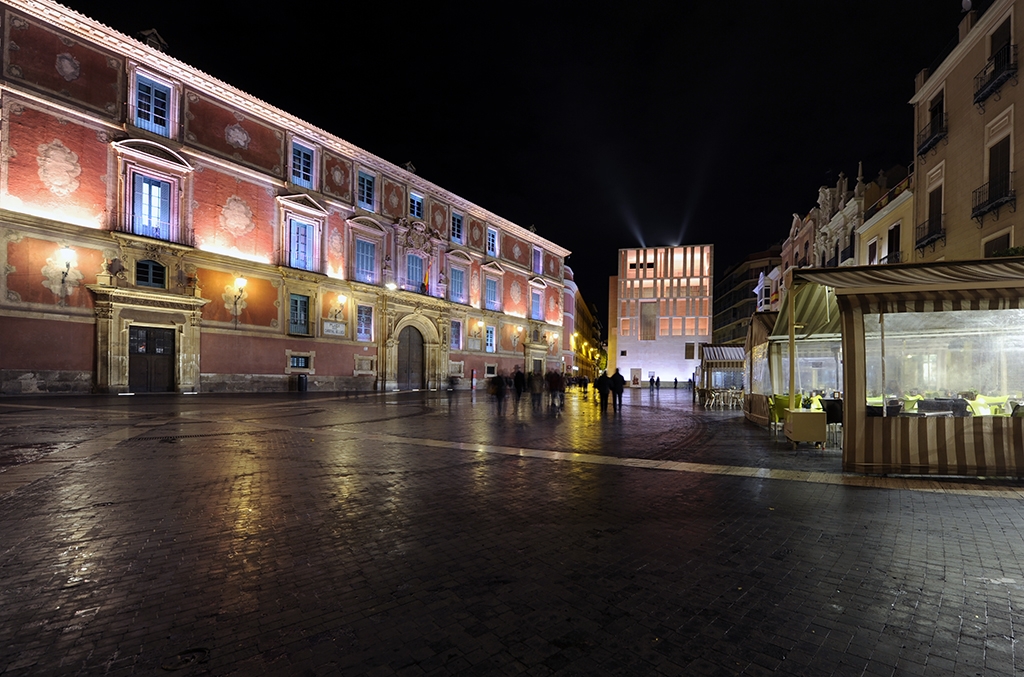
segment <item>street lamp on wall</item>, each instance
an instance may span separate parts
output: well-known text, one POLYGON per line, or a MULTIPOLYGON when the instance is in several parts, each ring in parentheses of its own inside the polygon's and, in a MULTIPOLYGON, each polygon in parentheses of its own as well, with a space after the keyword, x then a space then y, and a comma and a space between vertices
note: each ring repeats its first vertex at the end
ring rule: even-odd
POLYGON ((243 296, 245 287, 247 283, 247 278, 240 276, 235 279, 235 285, 236 293, 233 299, 234 313, 233 311, 235 328, 238 329, 238 320, 239 312, 238 305, 243 296))
POLYGON ((58 259, 63 265, 61 272, 60 290, 58 305, 62 307, 66 305, 65 297, 67 292, 66 287, 66 282, 72 265, 76 257, 76 251, 70 247, 64 246, 58 252, 58 259))
POLYGON ((337 307, 332 310, 331 315, 331 320, 336 321, 344 309, 344 305, 348 299, 344 294, 340 293, 337 296, 337 307))
POLYGON ((517 325, 514 332, 511 337, 513 348, 516 348, 520 339, 520 335, 524 328, 520 325, 517 325))

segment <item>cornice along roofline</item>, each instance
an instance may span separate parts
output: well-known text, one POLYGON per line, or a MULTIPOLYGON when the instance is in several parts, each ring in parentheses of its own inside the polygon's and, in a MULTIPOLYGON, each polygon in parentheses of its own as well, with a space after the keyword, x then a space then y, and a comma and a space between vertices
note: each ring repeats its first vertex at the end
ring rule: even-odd
POLYGON ((966 54, 973 48, 996 27, 997 23, 1013 5, 1015 0, 997 0, 985 13, 934 72, 930 74, 927 80, 909 101, 911 105, 930 100, 938 90, 955 67, 962 61, 966 54))
POLYGON ((8 6, 56 26, 65 32, 97 44, 228 103, 253 116, 278 125, 288 131, 306 138, 363 165, 389 174, 460 209, 564 258, 570 251, 520 226, 376 156, 342 139, 299 119, 200 70, 113 29, 70 8, 50 0, 9 0, 8 6))

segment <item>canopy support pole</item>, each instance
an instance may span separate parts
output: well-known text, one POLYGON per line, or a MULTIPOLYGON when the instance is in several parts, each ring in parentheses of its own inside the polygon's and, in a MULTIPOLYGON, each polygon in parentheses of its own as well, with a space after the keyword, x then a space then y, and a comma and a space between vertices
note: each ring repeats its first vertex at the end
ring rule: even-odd
POLYGON ((788 345, 789 349, 789 407, 794 409, 795 403, 796 370, 795 359, 795 305, 797 289, 794 283, 789 293, 788 315, 789 335, 789 341, 788 345))

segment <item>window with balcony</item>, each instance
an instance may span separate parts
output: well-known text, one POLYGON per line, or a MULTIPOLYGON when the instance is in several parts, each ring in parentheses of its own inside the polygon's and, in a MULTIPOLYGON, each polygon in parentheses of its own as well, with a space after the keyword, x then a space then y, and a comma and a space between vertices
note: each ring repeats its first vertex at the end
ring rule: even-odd
POLYGON ((928 193, 928 213, 926 222, 917 225, 916 229, 915 248, 923 250, 928 245, 934 246, 938 240, 945 241, 943 205, 943 188, 941 184, 928 193))
POLYGON ((288 247, 288 263, 289 267, 310 271, 315 271, 319 269, 318 225, 309 223, 291 217, 288 221, 289 234, 288 247))
POLYGON ((421 291, 425 293, 427 285, 427 281, 424 274, 424 260, 421 256, 414 254, 407 254, 406 259, 406 277, 405 288, 412 291, 421 291))
POLYGON ((187 245, 193 245, 191 233, 183 221, 180 201, 192 167, 177 153, 152 141, 140 139, 127 139, 113 144, 123 168, 123 193, 119 200, 123 211, 115 226, 117 230, 141 236, 187 245))
POLYGON ((531 290, 531 318, 537 320, 543 320, 543 295, 541 291, 537 290, 531 290))
POLYGON ((947 135, 947 120, 944 108, 944 92, 940 91, 929 103, 928 120, 918 134, 918 142, 917 155, 922 156, 935 147, 947 135))
POLYGON ((462 268, 452 267, 449 282, 449 298, 452 302, 466 304, 467 300, 465 281, 465 272, 462 268))
POLYGON ((499 289, 499 280, 488 276, 485 280, 485 305, 486 309, 496 311, 501 310, 501 299, 499 289))
POLYGON ((132 177, 131 233, 163 240, 173 240, 171 230, 177 226, 175 215, 172 209, 172 193, 176 192, 176 184, 168 177, 164 178, 145 174, 141 171, 134 171, 132 177))
POLYGON ((1012 43, 1010 20, 1008 17, 990 36, 990 56, 984 67, 975 78, 975 86, 974 103, 983 111, 985 101, 999 90, 1003 84, 1015 77, 1017 72, 1017 45, 1012 43))
POLYGON ((1013 173, 1010 169, 1010 136, 1006 136, 1001 140, 988 148, 988 182, 984 184, 973 192, 972 209, 971 217, 983 224, 985 214, 993 212, 998 218, 998 212, 1003 206, 1008 205, 1015 207, 1015 190, 1013 184, 1013 173))
POLYGON ((365 240, 356 238, 355 279, 360 282, 375 284, 377 280, 376 253, 376 243, 365 240))

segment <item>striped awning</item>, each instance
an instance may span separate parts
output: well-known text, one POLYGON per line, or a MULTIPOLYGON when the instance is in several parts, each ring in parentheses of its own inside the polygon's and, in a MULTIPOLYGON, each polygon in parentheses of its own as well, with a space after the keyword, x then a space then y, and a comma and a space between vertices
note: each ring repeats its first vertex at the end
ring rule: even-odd
POLYGON ((745 352, 743 346, 733 345, 701 344, 701 363, 703 368, 732 369, 744 369, 745 352))
POLYGON ((964 310, 991 310, 1024 308, 1024 256, 962 262, 944 262, 796 270, 793 276, 794 284, 807 283, 832 287, 844 310, 855 308, 867 313, 925 312, 964 310))

